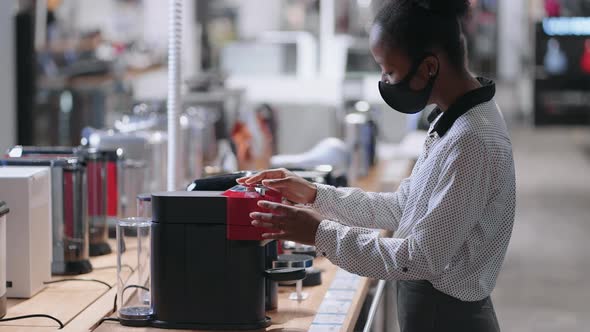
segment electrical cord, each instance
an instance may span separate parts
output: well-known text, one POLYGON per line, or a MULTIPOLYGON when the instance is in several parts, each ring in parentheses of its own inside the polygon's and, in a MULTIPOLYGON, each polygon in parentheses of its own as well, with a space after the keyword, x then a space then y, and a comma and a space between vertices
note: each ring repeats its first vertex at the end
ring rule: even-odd
POLYGON ((61 279, 50 281, 45 281, 44 284, 49 284, 65 282, 70 281, 77 281, 90 282, 94 282, 102 284, 106 286, 110 289, 113 287, 109 284, 103 281, 95 279, 74 278, 64 278, 66 279, 61 279))
MULTIPOLYGON (((5 322, 24 319, 35 318, 45 318, 53 320, 59 324, 59 329, 64 329, 64 324, 60 320, 53 316, 45 314, 32 314, 30 315, 26 315, 6 318, 0 319, 0 322, 5 322)), ((97 282, 106 286, 111 290, 112 286, 105 282, 100 280, 94 279, 70 278, 66 278, 62 279, 44 282, 44 284, 50 284, 71 281, 97 282)), ((105 319, 108 320, 115 320, 115 318, 105 319)))
POLYGON ((42 314, 33 314, 31 315, 27 315, 12 317, 0 319, 0 322, 4 322, 18 320, 32 318, 47 318, 52 320, 58 323, 60 327, 59 326, 59 330, 64 328, 64 324, 58 319, 50 315, 42 314))
POLYGON ((122 293, 124 294, 125 290, 129 289, 130 288, 137 288, 147 291, 149 291, 149 288, 145 287, 146 286, 136 285, 129 285, 124 288, 122 293))
POLYGON ((120 322, 120 319, 118 318, 109 317, 105 317, 101 319, 98 325, 99 325, 106 321, 120 322))
MULTIPOLYGON (((98 267, 94 267, 93 270, 100 270, 113 269, 117 268, 116 264, 115 266, 110 266, 98 267)), ((130 269, 132 271, 130 272, 135 272, 135 269, 129 265, 125 264, 120 266, 122 267, 126 267, 130 269)))

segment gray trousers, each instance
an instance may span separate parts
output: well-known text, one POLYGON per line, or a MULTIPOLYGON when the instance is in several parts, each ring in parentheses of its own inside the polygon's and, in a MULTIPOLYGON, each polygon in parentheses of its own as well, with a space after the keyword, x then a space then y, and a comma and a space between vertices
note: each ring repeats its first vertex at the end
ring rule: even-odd
POLYGON ((488 297, 480 301, 470 302, 465 302, 443 293, 435 289, 429 281, 397 281, 397 302, 398 318, 401 332, 470 332, 474 331, 481 332, 499 332, 500 330, 497 319, 491 299, 488 297))

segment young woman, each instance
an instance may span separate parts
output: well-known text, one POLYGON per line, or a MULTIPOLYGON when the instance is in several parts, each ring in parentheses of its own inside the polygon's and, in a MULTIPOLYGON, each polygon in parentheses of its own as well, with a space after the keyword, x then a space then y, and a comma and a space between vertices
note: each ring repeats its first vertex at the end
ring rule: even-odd
POLYGON ((417 113, 430 103, 439 106, 431 116, 432 124, 423 151, 411 174, 394 193, 368 193, 356 188, 339 188, 309 183, 286 170, 268 170, 249 178, 239 179, 240 183, 260 183, 281 192, 288 201, 300 204, 310 204, 312 208, 264 202, 260 206, 271 209, 272 213, 252 213, 253 225, 270 229, 272 233, 264 234, 268 239, 286 239, 317 246, 318 252, 340 267, 362 276, 398 281, 398 316, 402 332, 454 331, 500 331, 490 296, 503 261, 512 231, 515 209, 515 178, 511 142, 504 120, 494 100, 495 84, 486 78, 474 78, 468 71, 460 21, 469 9, 469 0, 389 0, 377 15, 370 36, 372 54, 383 70, 378 87, 385 102, 400 113, 417 113), (395 238, 379 238, 378 233, 369 229, 383 229, 395 231, 395 238))

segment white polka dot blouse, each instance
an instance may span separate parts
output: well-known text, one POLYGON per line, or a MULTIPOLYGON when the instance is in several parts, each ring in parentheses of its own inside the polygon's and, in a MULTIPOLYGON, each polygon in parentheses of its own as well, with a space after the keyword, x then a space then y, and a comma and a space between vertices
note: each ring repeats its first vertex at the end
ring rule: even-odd
POLYGON ((489 296, 494 288, 512 232, 515 210, 515 176, 511 142, 505 122, 494 100, 495 88, 493 82, 479 77, 482 87, 468 93, 437 117, 432 124, 422 152, 409 178, 402 181, 398 190, 392 193, 369 193, 356 188, 337 188, 318 184, 317 198, 312 207, 325 217, 318 228, 316 236, 317 251, 342 268, 356 274, 377 279, 402 280, 428 280, 438 290, 464 301, 477 301, 489 296), (375 228, 395 231, 395 238, 381 238, 375 228))

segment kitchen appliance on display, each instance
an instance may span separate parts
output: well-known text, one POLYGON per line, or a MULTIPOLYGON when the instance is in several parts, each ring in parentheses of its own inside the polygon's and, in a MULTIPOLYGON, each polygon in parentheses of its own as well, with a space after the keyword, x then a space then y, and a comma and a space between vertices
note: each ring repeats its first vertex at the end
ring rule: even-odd
POLYGON ((9 213, 9 209, 4 201, 0 201, 0 318, 2 318, 6 315, 7 307, 6 279, 6 230, 7 214, 9 213))
MULTIPOLYGON (((150 100, 136 103, 133 108, 133 114, 125 115, 119 120, 115 121, 114 128, 117 132, 147 138, 153 158, 149 159, 148 163, 153 171, 149 177, 151 184, 150 191, 164 191, 167 165, 165 156, 167 152, 167 127, 166 104, 165 100, 150 100)), ((179 119, 179 140, 177 140, 180 161, 177 165, 177 182, 180 189, 191 179, 201 176, 203 166, 202 161, 203 150, 200 144, 204 143, 203 124, 201 117, 181 113, 179 119)))
POLYGON ((150 220, 145 218, 136 217, 134 218, 127 218, 118 220, 116 228, 117 238, 117 305, 119 318, 124 321, 129 325, 146 325, 152 314, 150 287, 150 274, 151 224, 150 220))
POLYGON ((52 234, 53 251, 51 266, 51 272, 55 275, 73 275, 87 273, 92 271, 92 266, 89 260, 89 244, 87 198, 86 170, 84 162, 78 158, 34 159, 13 158, 0 160, 0 165, 6 166, 35 167, 49 167, 51 175, 51 213, 52 224, 51 231, 47 234, 52 234))
POLYGON ((16 146, 8 150, 7 155, 11 158, 34 158, 41 159, 65 157, 79 157, 84 160, 87 170, 86 174, 87 189, 90 241, 89 256, 96 256, 108 254, 112 251, 107 241, 108 237, 107 218, 118 218, 119 205, 118 194, 118 176, 123 158, 121 150, 98 150, 94 148, 72 147, 49 147, 27 146, 16 146))
POLYGON ((359 178, 367 176, 370 168, 375 164, 376 146, 376 128, 368 114, 362 113, 351 113, 345 116, 345 135, 348 148, 351 153, 348 175, 348 178, 351 182, 359 178))
MULTIPOLYGON (((291 241, 283 241, 283 248, 285 253, 289 253, 295 255, 295 257, 300 256, 310 257, 315 258, 317 255, 315 246, 311 246, 298 243, 291 241)), ((302 286, 307 287, 320 285, 322 282, 321 270, 312 266, 306 268, 306 278, 302 282, 302 286)), ((283 255, 278 257, 278 261, 282 260, 289 256, 283 255)))
POLYGON ((107 162, 104 154, 93 148, 83 151, 83 158, 86 164, 87 200, 89 228, 89 256, 98 256, 108 254, 112 252, 110 245, 108 243, 107 210, 107 162))
POLYGON ((32 158, 44 156, 45 157, 51 157, 70 156, 75 155, 82 149, 79 147, 55 146, 25 146, 17 145, 7 150, 6 157, 13 158, 20 158, 27 157, 32 158))
POLYGON ((51 279, 51 216, 52 210, 51 203, 52 197, 50 171, 47 167, 0 167, 0 190, 3 199, 10 208, 10 222, 6 226, 6 239, 0 245, 6 245, 6 291, 7 297, 30 298, 45 287, 44 282, 51 279))
POLYGON ((190 153, 186 154, 187 169, 189 178, 199 178, 203 173, 206 166, 215 166, 218 159, 220 146, 218 141, 223 138, 223 128, 218 125, 219 121, 223 118, 221 112, 205 107, 197 107, 191 106, 186 109, 184 114, 181 119, 186 119, 186 134, 180 136, 188 138, 186 148, 190 153))
POLYGON ((116 224, 116 220, 121 216, 123 208, 122 205, 122 198, 121 193, 124 189, 123 182, 126 178, 125 169, 126 160, 122 149, 108 149, 106 150, 99 150, 103 156, 106 167, 106 216, 107 226, 116 224))
MULTIPOLYGON (((22 146, 18 145, 7 150, 6 157, 13 158, 40 158, 77 157, 86 157, 88 154, 93 155, 91 159, 96 159, 101 158, 104 163, 106 175, 107 189, 107 216, 116 217, 118 213, 118 178, 121 171, 122 162, 124 158, 122 149, 103 149, 99 150, 80 146, 75 147, 57 146, 22 146)), ((89 191, 93 190, 89 186, 89 191)))
MULTIPOLYGON (((211 73, 201 73, 197 76, 189 78, 185 81, 188 90, 183 95, 183 114, 187 119, 189 129, 193 137, 199 136, 202 138, 189 140, 192 150, 201 151, 201 163, 204 171, 208 168, 221 167, 219 162, 222 157, 223 147, 222 142, 228 141, 229 135, 237 120, 244 103, 242 101, 245 93, 245 89, 228 88, 224 86, 226 78, 224 74, 209 72, 211 73)), ((201 177, 197 174, 190 179, 201 177)), ((202 174, 211 174, 206 172, 202 174)))
MULTIPOLYGON (((168 164, 167 166, 168 143, 168 136, 166 132, 162 131, 141 131, 134 134, 146 139, 148 143, 150 153, 145 160, 147 161, 148 169, 147 177, 148 183, 148 190, 152 192, 164 190, 166 189, 166 183, 168 164)), ((181 170, 177 170, 177 179, 176 181, 178 188, 186 184, 185 180, 180 177, 185 173, 181 170)), ((177 163, 179 167, 183 165, 182 163, 177 163)))
POLYGON ((261 241, 261 231, 250 225, 249 213, 260 208, 253 208, 260 199, 276 200, 281 198, 260 187, 245 187, 237 186, 227 191, 164 192, 152 194, 152 208, 151 287, 152 315, 147 324, 155 327, 197 329, 223 329, 236 330, 264 328, 270 324, 270 319, 265 316, 265 302, 266 296, 265 281, 268 278, 274 281, 299 280, 305 278, 305 270, 292 268, 273 269, 268 266, 266 248, 273 241, 261 241))
MULTIPOLYGON (((136 208, 135 199, 137 195, 150 190, 148 183, 148 172, 152 172, 148 169, 151 153, 151 149, 147 139, 130 134, 116 133, 105 131, 95 130, 87 127, 83 133, 82 145, 95 148, 101 151, 116 151, 119 156, 118 167, 109 166, 110 171, 117 171, 117 185, 118 191, 116 197, 118 197, 117 216, 123 218, 136 216, 136 208)), ((109 233, 113 238, 115 233, 116 220, 114 208, 108 203, 108 215, 109 233)), ((109 203, 114 199, 109 189, 109 203)))
POLYGON ((350 150, 346 143, 338 138, 331 137, 322 140, 311 149, 301 154, 278 155, 271 157, 271 168, 305 169, 313 169, 325 165, 331 165, 333 171, 347 170, 350 162, 350 150))
MULTIPOLYGON (((313 261, 313 257, 308 255, 294 254, 283 254, 278 256, 276 260, 273 263, 273 268, 305 268, 307 272, 312 270, 313 261)), ((289 299, 291 300, 302 301, 308 298, 309 294, 302 291, 303 284, 303 280, 298 280, 294 282, 296 285, 296 291, 290 294, 289 299)), ((290 285, 294 281, 282 282, 281 285, 290 285)), ((314 276, 317 280, 318 276, 317 275, 321 276, 321 272, 317 271, 314 276)), ((307 274, 305 279, 309 278, 309 274, 307 274)), ((321 284, 321 278, 320 281, 321 284)))
MULTIPOLYGON (((252 176, 255 172, 249 171, 243 171, 234 173, 205 177, 207 178, 198 179, 189 184, 186 191, 222 191, 227 190, 235 186, 237 179, 248 176, 252 176)), ((265 304, 266 310, 272 310, 277 308, 278 304, 278 283, 268 278, 265 281, 265 304)), ((273 262, 277 260, 279 251, 278 242, 274 241, 269 243, 265 246, 265 255, 266 267, 269 268, 273 266, 273 262)), ((150 201, 150 208, 151 206, 151 199, 150 201)))

